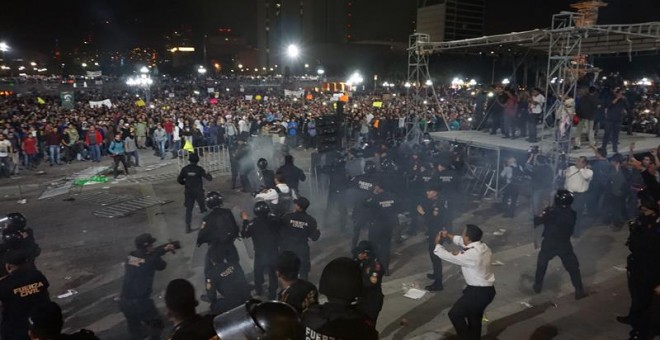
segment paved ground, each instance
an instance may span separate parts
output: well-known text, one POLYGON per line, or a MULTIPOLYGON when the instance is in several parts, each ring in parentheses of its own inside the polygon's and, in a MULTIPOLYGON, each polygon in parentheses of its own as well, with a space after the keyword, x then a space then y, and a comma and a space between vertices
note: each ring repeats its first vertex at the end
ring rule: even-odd
MULTIPOLYGON (((142 159, 145 165, 137 174, 118 181, 84 187, 79 191, 45 200, 36 200, 48 183, 66 177, 68 172, 82 170, 92 164, 82 163, 52 170, 53 175, 29 176, 0 183, 0 212, 20 211, 27 216, 43 249, 38 265, 51 282, 51 294, 64 308, 68 328, 91 328, 104 339, 126 339, 125 324, 115 302, 123 273, 122 260, 133 247, 133 238, 143 232, 152 232, 161 243, 171 238, 181 240, 185 247, 175 255, 167 255, 168 269, 157 274, 154 294, 158 304, 162 306, 162 294, 167 281, 181 277, 190 279, 202 293, 202 260, 206 249, 194 247, 195 234, 184 234, 182 189, 170 174, 175 166, 145 170, 159 161, 145 153, 142 159), (140 204, 134 209, 112 209, 116 204, 145 197, 156 200, 162 204, 140 204), (14 193, 17 182, 36 189, 23 191, 27 204, 18 204, 14 193), (109 209, 126 216, 113 218, 97 213, 109 209), (61 299, 54 297, 70 289, 76 290, 78 294, 61 299)), ((490 202, 476 202, 473 210, 457 219, 456 226, 469 222, 478 224, 487 232, 483 240, 493 248, 495 260, 502 264, 495 267, 497 296, 488 309, 483 332, 491 339, 626 339, 627 329, 614 321, 614 315, 626 313, 629 300, 625 283, 626 231, 615 233, 604 227, 593 227, 574 243, 589 296, 579 302, 573 301, 573 291, 567 274, 557 258, 550 265, 542 294, 534 295, 530 289, 537 253, 533 246, 533 234, 528 213, 522 212, 514 219, 503 219, 490 202), (501 229, 505 229, 503 235, 494 235, 501 229)), ((377 324, 383 339, 443 339, 452 329, 446 315, 448 309, 457 298, 464 284, 457 266, 445 265, 445 291, 429 293, 420 300, 413 300, 403 297, 402 286, 418 285, 422 287, 428 283, 425 276, 431 267, 423 236, 416 236, 393 248, 392 276, 386 278, 383 289, 386 295, 385 305, 377 324)), ((312 245, 313 262, 311 280, 316 283, 322 267, 334 257, 349 255, 349 237, 323 224, 321 239, 312 245)), ((228 178, 218 176, 206 189, 221 191, 234 211, 250 210, 250 197, 228 190, 228 178)), ((321 220, 324 206, 319 198, 313 200, 312 213, 321 220)), ((252 249, 247 245, 239 248, 246 260, 252 249)), ((298 153, 299 162, 309 164, 304 153, 298 153)), ((193 223, 198 223, 202 216, 196 211, 193 223)), ((309 193, 313 186, 305 185, 302 190, 309 193)), ((247 259, 243 264, 249 272, 251 267, 247 259)))

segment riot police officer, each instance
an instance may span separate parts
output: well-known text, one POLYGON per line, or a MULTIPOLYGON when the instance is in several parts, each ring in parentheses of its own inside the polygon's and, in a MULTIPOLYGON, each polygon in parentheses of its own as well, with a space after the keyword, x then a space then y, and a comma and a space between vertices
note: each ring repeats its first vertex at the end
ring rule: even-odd
POLYGON ((374 249, 370 242, 366 241, 361 241, 354 251, 354 260, 359 264, 361 271, 363 288, 362 293, 358 300, 358 310, 368 316, 373 322, 375 327, 379 314, 382 309, 384 298, 382 290, 382 267, 379 261, 375 256, 374 249))
POLYGON ((433 280, 432 284, 424 288, 429 291, 439 291, 443 290, 442 260, 434 254, 435 246, 435 239, 438 233, 442 230, 450 227, 446 206, 444 201, 440 197, 441 190, 438 184, 432 184, 427 187, 426 192, 426 200, 421 204, 417 206, 417 211, 424 219, 427 227, 428 249, 432 264, 433 273, 427 274, 428 278, 433 280))
MULTIPOLYGON (((26 228, 27 222, 24 216, 20 213, 9 213, 4 219, 0 220, 0 223, 4 221, 4 225, 2 229, 2 242, 0 245, 0 261, 10 250, 19 250, 23 252, 28 256, 29 262, 34 269, 35 267, 35 259, 40 255, 41 250, 35 240, 33 230, 27 227, 26 228)), ((0 277, 7 274, 6 270, 0 262, 0 277)))
POLYGON ((206 289, 208 301, 211 304, 210 309, 212 314, 220 314, 230 310, 246 302, 250 297, 249 286, 241 267, 237 265, 224 262, 217 262, 211 259, 209 268, 206 272, 206 289))
POLYGON ((28 319, 30 311, 39 305, 50 301, 48 291, 49 285, 48 281, 41 272, 33 268, 30 262, 30 258, 27 253, 19 250, 10 250, 5 257, 5 266, 9 274, 0 281, 0 301, 2 304, 2 320, 0 326, 0 335, 3 340, 23 340, 27 338, 29 323, 28 319))
POLYGON ((573 201, 573 194, 567 190, 557 190, 554 200, 555 206, 548 208, 539 216, 534 216, 534 223, 535 227, 541 224, 544 225, 543 239, 540 251, 538 257, 537 267, 533 289, 537 293, 541 293, 543 280, 547 269, 548 262, 556 256, 559 256, 565 268, 568 272, 575 290, 575 300, 580 299, 586 296, 581 279, 578 260, 574 252, 570 239, 574 231, 577 215, 575 211, 570 208, 573 201))
POLYGON ((659 208, 656 200, 651 192, 645 190, 638 193, 639 211, 638 218, 629 222, 630 234, 626 243, 631 253, 627 258, 628 286, 631 298, 631 303, 628 315, 623 317, 617 317, 617 321, 632 325, 631 339, 645 339, 653 337, 647 314, 653 299, 654 290, 660 283, 660 219, 659 208))
POLYGON ((192 153, 189 156, 189 160, 190 164, 182 168, 176 182, 182 185, 185 185, 185 189, 184 193, 185 197, 184 205, 186 209, 185 220, 187 233, 191 233, 191 225, 192 211, 195 202, 197 202, 201 213, 206 213, 206 208, 204 202, 204 191, 202 178, 211 181, 213 177, 201 167, 196 164, 200 161, 198 154, 192 153))
POLYGON ((252 238, 254 249, 254 278, 255 288, 257 295, 261 295, 264 281, 264 273, 268 275, 268 299, 271 300, 275 299, 277 290, 277 278, 274 262, 278 255, 279 239, 279 230, 282 225, 281 219, 272 214, 269 206, 265 201, 260 201, 255 203, 253 210, 256 217, 250 221, 247 212, 242 212, 241 215, 243 222, 241 233, 242 238, 252 238))
POLYGON ((312 306, 300 316, 305 327, 305 339, 311 339, 378 339, 378 333, 375 329, 372 321, 367 316, 355 309, 352 304, 362 293, 362 281, 361 272, 358 264, 349 258, 344 257, 335 259, 328 264, 324 269, 321 276, 319 286, 319 292, 327 297, 328 301, 324 304, 312 306))
POLYGON ((372 222, 370 218, 371 216, 369 209, 363 204, 371 194, 373 189, 376 171, 376 164, 372 161, 367 161, 364 168, 365 174, 360 175, 353 178, 351 187, 349 190, 350 194, 348 195, 354 207, 352 212, 353 232, 351 243, 351 249, 354 249, 358 243, 362 229, 369 229, 369 226, 372 222))
POLYGON ((239 260, 238 252, 234 244, 234 242, 239 235, 239 228, 230 209, 222 208, 223 201, 222 196, 217 192, 210 192, 206 198, 206 204, 211 211, 208 215, 203 218, 202 226, 197 238, 197 246, 206 243, 209 245, 206 257, 205 266, 205 270, 208 269, 210 260, 217 262, 227 262, 238 266, 239 260))
POLYGON ((268 161, 264 158, 260 158, 257 162, 257 171, 256 171, 258 186, 260 190, 271 188, 275 187, 275 174, 272 170, 268 169, 268 161))
POLYGON ((439 186, 442 193, 440 199, 444 205, 446 223, 450 224, 453 220, 455 211, 458 208, 453 205, 458 201, 458 195, 460 191, 459 186, 460 185, 457 172, 453 168, 451 161, 446 158, 435 163, 436 171, 431 181, 439 186))
POLYGON ((280 231, 281 251, 290 251, 297 255, 301 261, 300 278, 307 280, 311 266, 309 245, 307 240, 317 241, 320 237, 320 231, 318 230, 317 221, 310 215, 306 212, 310 204, 309 200, 303 196, 294 201, 294 211, 288 214, 283 217, 283 225, 280 231))
POLYGON ((318 304, 318 290, 315 285, 305 280, 299 278, 301 263, 300 258, 292 252, 288 251, 284 251, 277 257, 276 272, 281 289, 278 293, 277 300, 286 303, 295 309, 298 313, 302 313, 308 309, 312 305, 318 304))
POLYGON ((126 319, 131 340, 145 339, 147 335, 153 340, 159 339, 164 327, 163 321, 158 312, 151 296, 155 272, 165 270, 166 263, 161 256, 170 251, 174 252, 176 248, 174 244, 167 244, 162 247, 154 248, 153 244, 156 240, 150 233, 144 233, 135 238, 136 250, 131 252, 127 258, 124 267, 126 269, 119 299, 119 307, 126 319), (144 328, 148 328, 148 333, 144 328))
POLYGON ((377 180, 374 184, 372 196, 367 199, 365 204, 369 209, 374 222, 370 226, 368 239, 376 247, 376 255, 381 261, 383 268, 384 275, 388 277, 389 273, 390 253, 393 232, 399 224, 398 214, 400 210, 398 201, 392 193, 385 191, 384 186, 381 180, 377 180))
POLYGON ((324 224, 328 227, 331 215, 338 214, 340 231, 344 232, 346 230, 347 216, 348 214, 345 199, 345 193, 348 186, 348 181, 345 166, 345 162, 340 158, 335 158, 332 163, 321 168, 321 172, 327 175, 329 180, 328 191, 328 195, 326 207, 324 215, 324 224))

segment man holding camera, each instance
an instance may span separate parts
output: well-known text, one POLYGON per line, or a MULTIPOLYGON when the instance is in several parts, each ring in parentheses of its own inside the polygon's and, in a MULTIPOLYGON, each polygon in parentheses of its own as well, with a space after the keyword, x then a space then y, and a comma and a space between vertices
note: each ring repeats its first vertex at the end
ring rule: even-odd
POLYGON ((148 335, 151 340, 159 339, 164 327, 163 321, 157 310, 151 295, 152 291, 154 275, 156 271, 161 271, 165 269, 166 263, 161 257, 168 252, 173 252, 180 247, 178 242, 173 242, 157 247, 153 247, 153 243, 157 240, 151 234, 145 233, 138 236, 135 240, 136 250, 130 253, 125 263, 125 274, 120 296, 119 306, 126 319, 131 340, 142 340, 148 335))
POLYGON ((619 133, 621 129, 622 123, 628 109, 628 102, 623 93, 622 88, 615 88, 613 92, 614 96, 613 100, 608 104, 605 113, 605 131, 602 143, 602 148, 606 149, 608 143, 612 142, 612 149, 614 153, 618 153, 619 133))

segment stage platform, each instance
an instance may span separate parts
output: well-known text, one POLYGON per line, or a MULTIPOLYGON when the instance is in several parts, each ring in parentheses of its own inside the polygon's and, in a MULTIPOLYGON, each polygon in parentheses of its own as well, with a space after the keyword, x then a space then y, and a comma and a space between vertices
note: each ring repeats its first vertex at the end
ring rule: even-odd
MULTIPOLYGON (((439 140, 454 141, 470 145, 474 147, 503 151, 520 152, 526 153, 532 145, 538 145, 542 153, 547 153, 552 151, 553 145, 553 138, 550 133, 546 133, 544 140, 538 143, 528 143, 524 138, 512 139, 503 138, 501 134, 492 135, 486 132, 471 130, 465 131, 450 131, 429 133, 433 138, 439 140)), ((635 153, 637 154, 650 151, 660 145, 660 138, 652 134, 635 133, 631 137, 623 131, 620 134, 619 152, 627 155, 630 143, 635 142, 635 153)), ((594 158, 594 153, 592 149, 588 147, 587 143, 583 142, 581 148, 577 150, 570 150, 569 157, 573 160, 581 156, 585 156, 590 159, 594 158)), ((612 150, 611 145, 608 145, 608 156, 612 156, 612 150)), ((597 145, 600 145, 601 140, 597 138, 597 145)))

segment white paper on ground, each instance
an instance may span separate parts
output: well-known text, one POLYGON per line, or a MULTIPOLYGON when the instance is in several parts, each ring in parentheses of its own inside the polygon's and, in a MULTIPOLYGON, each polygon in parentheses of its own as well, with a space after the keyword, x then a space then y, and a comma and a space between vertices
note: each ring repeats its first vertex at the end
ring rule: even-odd
POLYGON ((417 300, 421 299, 427 292, 426 290, 422 290, 415 288, 410 288, 404 295, 404 297, 406 297, 417 300))

